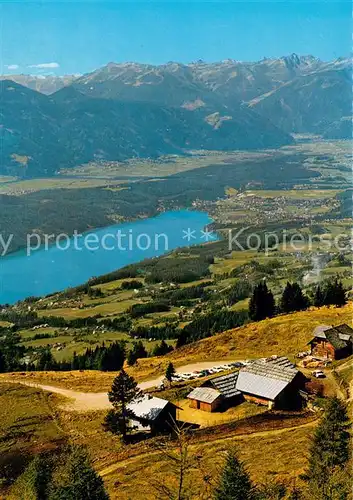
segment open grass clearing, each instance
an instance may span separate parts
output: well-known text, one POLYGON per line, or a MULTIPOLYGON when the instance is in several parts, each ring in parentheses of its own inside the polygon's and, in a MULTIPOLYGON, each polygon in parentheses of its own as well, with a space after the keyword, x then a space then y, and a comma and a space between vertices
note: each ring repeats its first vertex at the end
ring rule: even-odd
MULTIPOLYGON (((36 388, 0 381, 0 475, 13 480, 22 472, 31 458, 38 453, 55 449, 66 441, 66 436, 57 418, 56 411, 56 405, 61 399, 58 395, 54 395, 36 388)), ((1 484, 0 485, 0 494, 1 498, 7 498, 6 494, 2 497, 1 484)))
POLYGON ((275 198, 282 197, 287 199, 302 200, 311 200, 333 198, 344 190, 332 189, 298 189, 296 190, 258 190, 246 191, 244 194, 247 196, 256 196, 266 198, 275 198))
POLYGON ((56 316, 63 317, 67 319, 80 318, 86 318, 92 316, 99 315, 105 316, 109 314, 118 314, 127 311, 132 305, 142 302, 139 300, 128 299, 125 300, 100 304, 96 306, 83 308, 76 307, 72 308, 67 308, 47 309, 38 311, 39 316, 56 316))

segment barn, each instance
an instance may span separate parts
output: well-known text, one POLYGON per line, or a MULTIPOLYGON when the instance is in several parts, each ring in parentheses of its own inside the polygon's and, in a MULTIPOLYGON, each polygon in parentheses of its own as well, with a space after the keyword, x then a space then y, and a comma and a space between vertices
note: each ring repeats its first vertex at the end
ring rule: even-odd
POLYGON ((222 403, 224 407, 231 407, 236 405, 240 403, 243 399, 242 394, 236 387, 238 376, 238 371, 233 373, 213 378, 203 383, 201 387, 209 387, 214 389, 218 391, 222 396, 222 403))
POLYGON ((353 329, 346 324, 342 324, 337 326, 332 326, 322 325, 315 328, 313 334, 313 338, 309 341, 311 355, 318 358, 328 360, 338 360, 343 359, 349 356, 353 353, 353 329))
POLYGON ((170 432, 176 421, 176 406, 168 401, 161 398, 153 397, 149 395, 145 395, 142 399, 136 400, 128 405, 128 409, 132 411, 134 415, 133 419, 131 419, 131 424, 139 430, 151 432, 153 434, 168 432, 170 432))
POLYGON ((213 412, 217 410, 220 406, 222 402, 222 397, 221 393, 213 388, 209 387, 198 387, 193 390, 187 397, 190 401, 190 407, 195 409, 199 409, 204 411, 213 412))
POLYGON ((271 356, 273 357, 260 359, 254 361, 239 371, 236 387, 243 395, 245 400, 259 404, 266 405, 270 408, 282 408, 288 409, 298 406, 300 403, 299 389, 304 386, 305 378, 286 357, 271 356))

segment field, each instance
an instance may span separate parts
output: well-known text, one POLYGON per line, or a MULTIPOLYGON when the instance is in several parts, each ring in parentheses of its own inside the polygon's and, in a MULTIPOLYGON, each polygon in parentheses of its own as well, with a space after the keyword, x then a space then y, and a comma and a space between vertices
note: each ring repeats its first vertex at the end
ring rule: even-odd
MULTIPOLYGON (((105 412, 94 412, 83 414, 75 414, 62 411, 57 405, 59 400, 37 389, 1 383, 1 396, 0 415, 7 440, 3 453, 7 450, 16 453, 21 453, 21 461, 17 465, 17 470, 10 473, 15 476, 21 471, 28 455, 59 446, 68 441, 86 445, 93 459, 95 468, 102 476, 112 499, 135 499, 140 500, 157 498, 155 490, 147 485, 156 484, 156 480, 173 480, 170 476, 170 466, 163 455, 156 450, 154 439, 124 447, 118 439, 103 431, 101 424, 105 412), (15 427, 20 428, 21 441, 18 433, 14 434, 15 427), (24 417, 28 419, 23 426, 24 417), (16 445, 12 439, 16 437, 16 445)), ((276 423, 260 415, 243 421, 239 413, 239 419, 213 428, 212 435, 207 429, 198 431, 190 444, 190 456, 198 456, 198 466, 193 468, 187 481, 192 481, 193 499, 200 498, 199 493, 204 488, 202 471, 207 470, 211 477, 215 475, 218 468, 222 463, 224 451, 232 444, 236 445, 254 480, 259 483, 269 475, 277 480, 282 479, 289 483, 304 470, 306 463, 305 453, 315 421, 315 416, 295 415, 276 423), (302 453, 295 453, 299 446, 302 453)), ((16 486, 7 491, 6 499, 16 499, 16 486)))
MULTIPOLYGON (((270 477, 275 481, 282 480, 291 485, 306 468, 306 456, 313 425, 309 424, 305 427, 297 429, 282 430, 277 433, 266 432, 252 435, 221 437, 214 442, 210 441, 191 447, 190 454, 199 457, 199 468, 195 467, 188 481, 193 494, 191 498, 194 500, 207 497, 201 497, 205 487, 204 479, 206 470, 209 477, 210 487, 214 485, 213 480, 223 463, 225 453, 229 446, 235 445, 239 451, 240 458, 244 460, 253 479, 259 484, 270 477)), ((172 483, 170 475, 170 463, 159 456, 150 454, 129 460, 125 460, 102 471, 106 483, 114 499, 154 500, 159 495, 153 487, 156 483, 168 480, 172 483)))
POLYGON ((85 178, 65 178, 55 177, 53 178, 45 178, 29 180, 2 180, 0 177, 0 194, 22 195, 28 193, 44 190, 63 189, 80 189, 100 187, 105 186, 114 187, 114 189, 123 189, 123 187, 119 187, 116 183, 112 182, 107 185, 107 181, 105 180, 85 178))
POLYGON ((67 437, 56 417, 56 405, 60 400, 58 396, 37 389, 14 384, 1 382, 0 387, 0 476, 6 480, 17 475, 23 468, 31 457, 43 451, 55 449, 66 441, 67 437))

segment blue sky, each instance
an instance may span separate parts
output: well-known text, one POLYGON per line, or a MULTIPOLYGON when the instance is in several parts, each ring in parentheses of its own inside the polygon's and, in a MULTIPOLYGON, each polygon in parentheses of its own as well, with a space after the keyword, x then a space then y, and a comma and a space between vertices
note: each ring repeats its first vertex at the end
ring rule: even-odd
POLYGON ((41 3, 24 1, 0 0, 1 27, 0 72, 4 73, 63 74, 88 72, 111 61, 119 62, 130 61, 158 64, 173 60, 186 63, 198 59, 214 61, 230 58, 238 60, 258 60, 264 57, 277 57, 295 52, 299 54, 312 54, 325 60, 349 55, 351 48, 351 1, 323 1, 309 2, 294 0, 290 2, 268 1, 227 2, 220 0, 215 2, 201 1, 187 2, 181 0, 177 2, 131 1, 120 2, 88 1, 55 2, 50 0, 41 3))

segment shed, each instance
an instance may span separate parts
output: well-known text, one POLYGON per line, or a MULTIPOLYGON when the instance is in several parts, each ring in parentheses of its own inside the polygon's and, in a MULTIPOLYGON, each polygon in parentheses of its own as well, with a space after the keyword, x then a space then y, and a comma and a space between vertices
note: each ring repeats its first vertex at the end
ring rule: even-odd
POLYGON ((338 360, 350 356, 353 352, 353 329, 346 324, 342 324, 337 326, 332 326, 322 325, 315 328, 313 333, 313 337, 308 344, 310 345, 311 351, 311 355, 320 358, 328 360, 338 360))
POLYGON ((278 407, 284 407, 289 408, 297 405, 299 401, 299 390, 304 383, 305 378, 287 358, 283 357, 273 356, 274 357, 259 359, 254 361, 250 364, 239 371, 236 388, 242 392, 245 399, 256 403, 268 405, 269 408, 278 407))
POLYGON ((170 432, 176 420, 176 406, 168 401, 164 399, 147 395, 144 396, 144 397, 133 402, 128 405, 128 409, 132 411, 135 417, 131 421, 132 424, 140 430, 149 431, 154 434, 162 432, 170 432))
POLYGON ((222 396, 224 403, 229 407, 239 403, 242 399, 242 393, 236 388, 238 377, 238 372, 224 375, 208 380, 202 384, 202 387, 209 387, 214 389, 220 392, 222 396))
POLYGON ((187 397, 190 401, 190 407, 201 410, 211 412, 215 411, 220 405, 222 401, 222 396, 220 392, 212 388, 204 387, 200 387, 194 389, 187 397))

